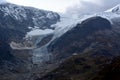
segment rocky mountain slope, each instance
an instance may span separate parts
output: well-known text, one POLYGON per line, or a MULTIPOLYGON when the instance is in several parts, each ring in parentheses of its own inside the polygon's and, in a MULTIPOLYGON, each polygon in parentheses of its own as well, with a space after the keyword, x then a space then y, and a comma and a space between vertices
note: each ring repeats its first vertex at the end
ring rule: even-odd
POLYGON ((60 18, 58 14, 53 12, 49 11, 40 10, 35 8, 29 7, 19 6, 14 4, 8 3, 3 3, 5 4, 0 4, 0 18, 1 16, 0 21, 0 34, 1 40, 2 40, 9 44, 9 43, 13 41, 20 42, 20 41, 22 42, 27 33, 28 32, 32 30, 28 27, 35 28, 36 25, 39 29, 51 29, 50 25, 57 23, 55 22, 59 21, 59 17, 60 18))
POLYGON ((51 28, 50 26, 58 21, 59 21, 60 16, 56 13, 55 12, 42 10, 30 7, 26 7, 13 4, 9 3, 3 3, 5 4, 0 4, 0 80, 8 80, 6 79, 13 80, 22 80, 26 79, 29 75, 30 74, 30 70, 32 63, 32 52, 31 54, 32 48, 28 49, 24 47, 26 46, 27 47, 31 46, 31 43, 25 39, 24 39, 28 32, 29 32, 37 26, 37 29, 44 30, 44 29, 48 29, 53 30, 52 26, 51 28), (12 41, 12 46, 11 44, 12 41))
POLYGON ((102 31, 103 32, 107 30, 111 30, 112 28, 111 23, 107 20, 103 18, 99 17, 94 17, 89 19, 88 19, 84 21, 80 24, 77 24, 76 27, 75 27, 67 32, 59 38, 52 42, 51 43, 48 47, 48 50, 54 55, 52 56, 56 56, 57 58, 57 59, 61 57, 61 58, 64 57, 68 57, 68 56, 73 54, 75 53, 82 52, 93 44, 96 44, 93 42, 100 43, 96 41, 95 41, 99 35, 101 35, 100 37, 102 37, 102 31), (98 36, 97 35, 98 33, 98 36))
POLYGON ((65 17, 64 19, 60 19, 61 17, 57 13, 49 11, 40 10, 35 8, 20 6, 14 4, 8 3, 4 3, 6 4, 0 4, 0 52, 0 63, 1 61, 0 68, 0 79, 3 80, 58 80, 90 80, 94 79, 97 75, 96 75, 100 70, 104 69, 104 65, 109 64, 113 58, 120 55, 119 53, 120 51, 119 46, 120 48, 120 21, 119 6, 104 12, 95 14, 94 15, 84 16, 83 18, 79 17, 76 19, 65 17))
POLYGON ((50 28, 50 25, 54 24, 58 21, 59 17, 59 15, 58 14, 51 11, 46 11, 30 7, 19 6, 14 4, 8 3, 4 3, 6 4, 1 4, 0 6, 0 10, 1 14, 0 12, 1 19, 0 23, 5 25, 2 25, 2 27, 7 28, 13 29, 24 32, 27 32, 23 30, 28 30, 28 27, 34 27, 36 26, 42 29, 50 28), (6 21, 9 24, 5 24, 6 21))
POLYGON ((120 78, 120 74, 119 76, 120 72, 120 57, 117 57, 114 59, 113 60, 110 64, 105 66, 99 73, 100 74, 96 74, 98 75, 92 80, 119 80, 120 78))
POLYGON ((48 73, 44 76, 42 78, 38 78, 35 80, 72 80, 70 79, 75 80, 92 80, 96 75, 105 65, 103 64, 111 62, 109 61, 111 60, 107 57, 103 56, 97 56, 96 58, 94 57, 89 56, 92 54, 92 50, 91 52, 83 53, 86 55, 75 55, 71 57, 66 60, 61 64, 60 65, 59 67, 48 73))
MULTIPOLYGON (((79 23, 74 27, 58 38, 57 38, 50 43, 48 47, 48 51, 53 54, 54 61, 56 60, 60 61, 63 60, 63 62, 59 67, 54 70, 50 72, 42 78, 35 79, 38 80, 78 80, 92 80, 100 70, 104 68, 105 65, 110 63, 113 58, 120 55, 119 53, 120 51, 119 46, 120 46, 119 42, 120 38, 119 39, 120 33, 120 26, 119 22, 120 18, 119 19, 119 14, 116 15, 116 13, 110 11, 106 17, 106 12, 104 16, 100 14, 97 14, 102 17, 95 17, 89 18, 79 23), (67 58, 70 57, 70 59, 66 60, 65 59, 67 58), (76 57, 74 57, 74 55, 78 56, 76 57), (111 17, 107 18, 109 17, 108 16, 113 16, 111 17), (104 17, 106 18, 101 18, 104 17), (78 63, 75 62, 77 61, 78 63), (73 57, 71 57, 72 55, 73 57), (82 57, 82 61, 81 59, 82 57), (86 59, 87 57, 87 61, 86 59), (86 66, 87 64, 87 68, 86 66)), ((119 75, 117 72, 116 75, 119 75)))
MULTIPOLYGON (((88 19, 87 19, 80 24, 78 24, 73 28, 67 32, 48 46, 48 48, 53 55, 54 57, 54 61, 56 60, 60 61, 63 60, 59 67, 50 72, 49 72, 44 76, 42 78, 38 78, 35 80, 72 80, 94 80, 94 76, 95 78, 101 69, 102 70, 105 66, 111 62, 113 58, 115 58, 120 55, 120 51, 119 46, 120 46, 119 42, 120 38, 119 39, 120 34, 119 29, 120 29, 119 24, 114 23, 115 18, 113 21, 113 24, 110 23, 110 21, 104 18, 100 17, 93 17, 88 19)), ((119 70, 117 74, 117 72, 114 74, 119 75, 119 70)), ((102 80, 106 80, 109 78, 108 76, 107 79, 100 79, 102 80)), ((115 63, 117 64, 118 63, 119 65, 119 62, 115 63)), ((97 77, 96 80, 98 79, 99 80, 97 77)), ((120 78, 116 79, 118 80, 120 78)), ((115 70, 117 69, 116 67, 115 70)), ((109 70, 108 73, 109 75, 109 70)), ((110 74, 112 74, 111 72, 110 74)), ((107 76, 107 74, 105 75, 107 76)))

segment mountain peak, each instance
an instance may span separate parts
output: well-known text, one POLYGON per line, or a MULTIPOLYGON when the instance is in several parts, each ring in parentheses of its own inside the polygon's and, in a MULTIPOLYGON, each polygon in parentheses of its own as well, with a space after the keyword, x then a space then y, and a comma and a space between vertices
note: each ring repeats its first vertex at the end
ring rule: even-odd
POLYGON ((120 4, 118 4, 118 5, 104 12, 110 12, 118 14, 120 14, 120 4))
MULTIPOLYGON (((0 15, 2 19, 3 17, 3 20, 1 22, 4 20, 14 20, 13 22, 18 21, 19 23, 19 25, 23 23, 25 23, 23 24, 27 23, 26 26, 23 27, 30 27, 28 26, 32 27, 36 26, 42 29, 50 27, 48 28, 51 28, 51 24, 55 24, 57 19, 57 21, 58 21, 60 17, 56 12, 48 11, 40 9, 34 8, 35 7, 23 6, 10 3, 5 2, 7 3, 3 4, 0 4, 0 15)), ((3 22, 5 23, 7 21, 3 22)), ((23 26, 22 24, 21 26, 23 26)))

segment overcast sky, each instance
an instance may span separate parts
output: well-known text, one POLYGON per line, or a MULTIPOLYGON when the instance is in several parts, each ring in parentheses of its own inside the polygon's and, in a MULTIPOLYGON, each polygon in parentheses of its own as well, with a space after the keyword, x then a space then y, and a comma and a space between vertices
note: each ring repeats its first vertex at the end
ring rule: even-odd
MULTIPOLYGON (((59 12, 63 12, 73 10, 79 11, 79 10, 84 12, 89 11, 100 11, 105 10, 114 6, 120 3, 120 0, 7 0, 9 2, 21 5, 27 6, 31 6, 42 9, 54 11, 59 12)), ((0 0, 1 3, 5 2, 6 0, 0 0)))
POLYGON ((66 8, 72 5, 74 5, 80 2, 78 1, 80 0, 6 0, 13 3, 27 6, 31 6, 42 9, 55 11, 58 12, 65 12, 66 8))

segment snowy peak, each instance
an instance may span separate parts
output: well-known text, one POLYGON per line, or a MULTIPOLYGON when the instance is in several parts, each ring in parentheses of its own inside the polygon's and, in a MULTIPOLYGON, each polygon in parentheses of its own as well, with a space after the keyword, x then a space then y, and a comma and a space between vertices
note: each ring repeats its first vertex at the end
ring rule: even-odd
POLYGON ((118 4, 118 5, 104 12, 110 12, 118 14, 120 14, 120 4, 118 4))
POLYGON ((22 19, 20 18, 25 18, 23 19, 27 18, 26 12, 24 8, 22 6, 18 6, 14 4, 6 3, 4 4, 0 4, 0 11, 3 12, 3 16, 8 16, 9 15, 14 18, 18 20, 22 19))
MULTIPOLYGON (((14 4, 10 3, 3 3, 5 4, 0 4, 0 11, 1 23, 2 21, 5 26, 4 22, 5 24, 6 20, 7 22, 11 21, 17 24, 18 22, 18 26, 23 26, 29 28, 27 27, 32 27, 36 26, 42 29, 51 28, 50 26, 53 24, 55 24, 58 20, 59 22, 59 18, 60 18, 58 14, 54 12, 50 11, 43 10, 31 7, 27 7, 14 4)), ((25 30, 24 28, 23 30, 25 30)))
POLYGON ((100 16, 107 19, 112 23, 112 19, 114 19, 120 17, 120 4, 116 6, 103 12, 100 12, 93 15, 94 16, 100 16))
POLYGON ((27 14, 29 13, 33 14, 31 16, 35 17, 39 17, 44 15, 49 18, 53 18, 53 16, 54 14, 54 17, 58 17, 57 13, 51 11, 47 11, 35 8, 31 7, 27 7, 14 4, 10 3, 3 3, 5 4, 0 4, 0 11, 3 11, 5 13, 4 16, 9 15, 13 15, 17 17, 18 19, 18 15, 20 17, 27 18, 27 14))

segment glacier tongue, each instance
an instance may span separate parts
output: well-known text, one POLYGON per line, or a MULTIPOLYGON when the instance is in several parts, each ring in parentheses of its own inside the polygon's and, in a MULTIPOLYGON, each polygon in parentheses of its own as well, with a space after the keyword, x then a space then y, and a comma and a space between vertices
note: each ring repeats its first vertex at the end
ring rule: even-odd
POLYGON ((54 32, 54 30, 50 29, 43 29, 45 30, 39 29, 34 29, 29 32, 27 32, 26 37, 26 38, 35 36, 39 36, 42 35, 40 36, 44 35, 53 34, 54 32))

